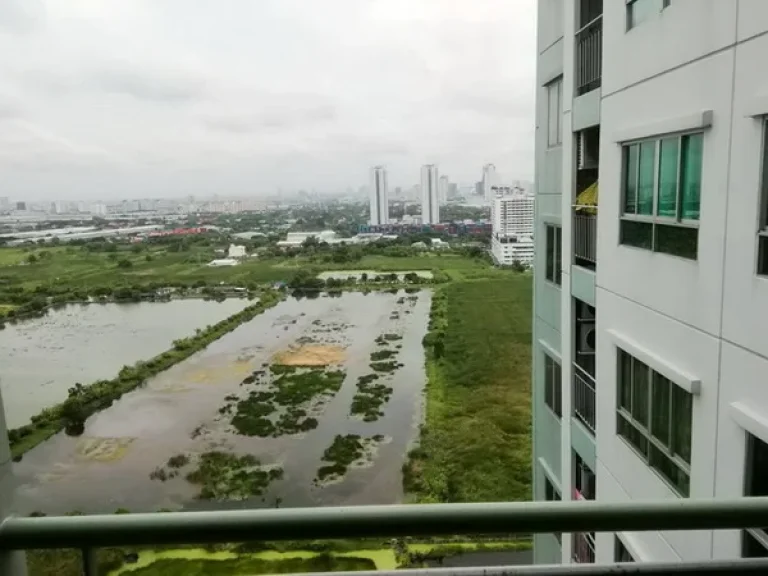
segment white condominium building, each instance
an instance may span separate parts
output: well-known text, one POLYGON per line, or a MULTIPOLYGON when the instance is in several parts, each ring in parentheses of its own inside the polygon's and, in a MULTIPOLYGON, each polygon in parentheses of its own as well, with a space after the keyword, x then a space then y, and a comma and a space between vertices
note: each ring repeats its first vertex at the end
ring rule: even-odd
POLYGON ((370 211, 369 224, 374 225, 381 225, 389 223, 389 207, 388 200, 387 169, 381 166, 377 166, 371 169, 371 173, 369 193, 370 211))
POLYGON ((421 170, 421 185, 422 207, 422 224, 436 224, 440 223, 439 208, 438 177, 438 169, 436 165, 431 164, 429 165, 424 165, 421 170))
POLYGON ((535 195, 523 193, 514 193, 507 195, 496 195, 492 207, 492 229, 494 235, 512 235, 532 237, 534 230, 534 205, 535 195))
MULTIPOLYGON (((533 438, 534 499, 593 499, 606 502, 727 498, 768 494, 768 342, 765 325, 768 314, 768 75, 764 64, 768 50, 768 2, 761 0, 538 0, 536 178, 534 287, 533 438)), ((694 561, 768 555, 766 530, 662 531, 536 535, 534 545, 535 562, 694 561)))

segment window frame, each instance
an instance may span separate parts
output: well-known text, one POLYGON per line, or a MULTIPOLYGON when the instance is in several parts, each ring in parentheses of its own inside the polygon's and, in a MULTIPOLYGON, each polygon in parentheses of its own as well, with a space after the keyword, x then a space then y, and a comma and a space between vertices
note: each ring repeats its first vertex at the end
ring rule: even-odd
POLYGON ((695 129, 645 138, 632 140, 621 143, 620 221, 619 240, 620 245, 678 257, 694 261, 698 261, 698 234, 701 224, 701 187, 699 191, 699 218, 683 218, 683 160, 684 142, 693 136, 700 136, 702 143, 701 172, 699 179, 703 184, 704 130, 695 129), (676 171, 675 216, 659 215, 661 172, 661 154, 662 142, 674 138, 677 143, 676 171), (659 250, 658 227, 671 227, 696 231, 696 254, 694 258, 664 250, 659 250), (651 204, 651 214, 639 214, 640 184, 643 144, 653 143, 653 186, 651 204), (650 248, 635 246, 622 241, 621 225, 624 221, 651 225, 650 248), (627 196, 629 176, 628 172, 630 153, 635 146, 638 151, 633 181, 634 185, 634 212, 627 212, 627 196))
POLYGON ((547 92, 547 148, 550 149, 562 146, 563 136, 563 76, 561 75, 544 85, 547 92), (553 118, 551 112, 552 96, 553 90, 556 91, 556 108, 557 112, 553 118), (556 124, 555 129, 555 141, 553 142, 551 136, 551 130, 553 119, 556 124))
POLYGON ((676 424, 680 423, 685 414, 680 411, 675 400, 676 394, 684 393, 690 396, 689 446, 686 451, 692 460, 693 421, 693 395, 689 392, 622 349, 617 346, 617 412, 616 435, 620 438, 677 494, 683 497, 690 497, 691 469, 691 462, 687 461, 676 445, 676 424), (653 412, 654 389, 657 376, 668 382, 668 407, 667 442, 663 441, 653 434, 654 421, 653 412), (638 420, 634 415, 636 362, 646 368, 645 422, 638 420), (673 479, 668 477, 660 466, 654 463, 654 449, 664 458, 665 462, 675 467, 687 477, 687 489, 683 490, 673 479), (626 390, 625 386, 622 360, 625 356, 629 361, 629 402, 630 406, 629 410, 622 406, 622 398, 626 390), (619 425, 620 421, 630 428, 633 432, 644 440, 646 448, 645 452, 627 434, 622 432, 619 425))
POLYGON ((562 419, 562 368, 560 362, 544 351, 544 385, 545 389, 544 398, 544 402, 548 409, 560 420, 562 419))
POLYGON ((672 5, 670 0, 645 0, 625 0, 625 33, 641 25, 649 20, 653 17, 654 11, 649 12, 649 16, 645 19, 638 22, 633 25, 632 20, 632 15, 633 7, 637 6, 639 2, 648 1, 650 6, 651 1, 655 1, 659 14, 672 5))
POLYGON ((615 542, 614 545, 614 563, 632 563, 636 562, 635 558, 627 547, 624 543, 618 536, 619 535, 614 535, 615 542))
MULTIPOLYGON (((559 490, 555 486, 554 484, 546 474, 544 474, 545 486, 545 501, 550 501, 554 502, 562 500, 562 496, 559 490)), ((560 544, 562 544, 562 532, 555 532, 554 535, 560 544)))
POLYGON ((757 228, 757 241, 755 269, 757 276, 768 277, 768 116, 761 118, 760 182, 759 187, 759 206, 757 228), (767 262, 765 268, 761 270, 761 261, 767 262))
MULTIPOLYGON (((756 465, 755 456, 757 443, 764 445, 768 449, 768 444, 764 442, 758 437, 745 430, 745 456, 744 479, 744 486, 743 493, 745 497, 756 496, 766 496, 753 489, 753 484, 754 474, 760 470, 756 465)), ((749 528, 741 531, 741 557, 768 557, 768 528, 749 528), (756 544, 764 549, 765 553, 761 556, 757 556, 748 554, 749 547, 747 542, 751 538, 756 544)))
POLYGON ((545 240, 545 279, 550 282, 558 286, 562 286, 562 226, 554 224, 546 223, 544 236, 545 240), (550 250, 552 255, 551 270, 550 276, 550 262, 548 261, 550 254, 550 250), (552 245, 550 248, 550 229, 552 233, 552 245))

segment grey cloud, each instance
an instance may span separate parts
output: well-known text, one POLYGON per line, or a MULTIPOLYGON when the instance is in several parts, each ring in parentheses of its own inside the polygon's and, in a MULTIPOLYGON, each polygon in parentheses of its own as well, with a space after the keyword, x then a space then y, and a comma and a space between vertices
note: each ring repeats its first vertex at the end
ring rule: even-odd
POLYGON ((0 32, 19 34, 29 33, 35 29, 43 20, 45 16, 45 10, 42 2, 38 0, 3 0, 0 3, 0 32))
POLYGON ((459 183, 475 183, 485 162, 494 162, 501 173, 526 180, 533 173, 533 147, 535 59, 516 55, 535 53, 535 0, 322 0, 228 0, 226 11, 216 2, 138 0, 107 2, 100 0, 0 0, 0 54, 14 54, 0 62, 0 165, 5 195, 64 197, 70 189, 85 197, 136 194, 261 194, 300 188, 340 190, 366 183, 370 165, 387 163, 393 186, 417 183, 419 166, 432 161, 459 183), (45 162, 46 171, 35 170, 36 162, 45 162))
POLYGON ((125 67, 99 69, 86 77, 86 85, 92 88, 109 92, 130 96, 139 100, 176 103, 201 99, 207 94, 204 80, 187 77, 170 71, 160 73, 147 70, 142 71, 125 67))
POLYGON ((267 106, 255 113, 224 115, 203 118, 203 124, 210 129, 237 134, 246 134, 261 131, 287 130, 307 128, 313 125, 333 121, 337 116, 337 108, 330 104, 321 104, 297 109, 290 106, 267 106))

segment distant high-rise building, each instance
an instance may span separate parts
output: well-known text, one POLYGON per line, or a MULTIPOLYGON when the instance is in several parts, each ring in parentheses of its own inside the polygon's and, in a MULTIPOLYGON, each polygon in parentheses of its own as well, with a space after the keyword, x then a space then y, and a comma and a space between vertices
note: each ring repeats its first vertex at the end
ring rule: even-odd
POLYGON ((10 209, 10 203, 9 198, 5 197, 0 197, 0 212, 9 211, 10 209))
POLYGON ((396 187, 395 190, 395 196, 398 197, 402 196, 402 188, 400 187, 396 187))
POLYGON ((459 195, 459 188, 457 183, 449 183, 448 192, 448 199, 450 200, 455 199, 460 196, 459 195))
POLYGON ((421 173, 422 218, 422 223, 427 224, 438 224, 440 221, 439 212, 438 169, 435 164, 422 166, 421 173))
POLYGON ((483 168, 482 188, 484 197, 487 202, 492 202, 495 194, 492 189, 493 187, 498 185, 496 170, 495 165, 491 164, 486 164, 483 168))
POLYGON ((479 196, 483 196, 483 185, 482 181, 478 181, 475 185, 475 195, 479 196))
POLYGON ((27 207, 26 202, 23 202, 21 201, 16 203, 16 210, 19 211, 26 211, 27 209, 27 207))
POLYGON ((513 192, 508 194, 497 194, 492 205, 492 231, 494 235, 511 235, 532 237, 534 229, 534 196, 515 189, 501 189, 513 192))
POLYGON ((494 260, 499 264, 510 265, 517 261, 526 266, 531 266, 533 262, 534 246, 532 238, 534 229, 534 195, 524 193, 520 188, 492 187, 495 195, 492 207, 492 238, 491 247, 494 260))
POLYGON ((450 185, 448 176, 444 175, 439 177, 438 197, 439 195, 439 204, 442 205, 446 204, 448 199, 448 190, 450 185))
POLYGON ((370 208, 369 224, 373 225, 381 225, 389 223, 389 210, 387 180, 387 172, 385 168, 381 166, 376 166, 371 171, 371 180, 369 192, 370 208))

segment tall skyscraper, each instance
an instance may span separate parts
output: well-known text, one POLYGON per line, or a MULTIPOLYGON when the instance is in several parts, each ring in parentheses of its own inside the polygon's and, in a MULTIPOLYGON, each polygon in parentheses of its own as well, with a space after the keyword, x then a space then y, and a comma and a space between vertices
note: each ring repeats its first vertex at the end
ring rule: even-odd
POLYGON ((427 224, 438 224, 440 221, 439 213, 438 168, 434 163, 429 165, 424 165, 421 170, 422 219, 422 223, 427 224))
POLYGON ((450 183, 449 182, 448 176, 444 175, 439 177, 438 195, 439 199, 439 204, 442 205, 446 204, 448 199, 448 191, 450 183))
MULTIPOLYGON (((558 2, 538 1, 538 56, 535 154, 536 192, 533 347, 533 492, 535 500, 592 500, 619 507, 628 502, 665 501, 670 505, 766 495, 766 455, 768 451, 768 342, 764 327, 768 306, 768 109, 763 58, 768 48, 768 3, 709 0, 638 0, 623 2, 558 2)), ((661 530, 536 534, 533 554, 538 563, 701 562, 768 556, 768 530, 748 527, 743 530, 661 530)))
POLYGON ((498 180, 495 165, 493 164, 486 164, 483 168, 482 186, 483 190, 483 194, 485 201, 489 203, 493 202, 495 194, 491 188, 498 185, 498 180))
POLYGON ((389 210, 387 180, 387 172, 385 168, 381 166, 377 166, 371 169, 371 173, 369 193, 370 209, 370 214, 369 223, 372 225, 381 225, 389 223, 389 210))

